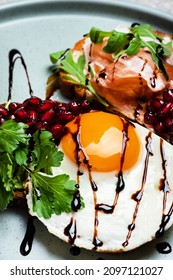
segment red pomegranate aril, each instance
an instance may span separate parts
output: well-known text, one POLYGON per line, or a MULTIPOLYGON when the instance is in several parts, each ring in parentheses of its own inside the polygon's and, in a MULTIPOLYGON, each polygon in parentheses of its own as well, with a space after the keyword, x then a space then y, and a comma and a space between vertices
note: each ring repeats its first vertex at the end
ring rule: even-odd
POLYGON ((52 126, 50 130, 50 131, 55 139, 57 139, 61 137, 63 133, 63 129, 64 129, 63 125, 59 124, 56 124, 52 126))
POLYGON ((68 111, 69 109, 69 105, 65 103, 59 103, 57 107, 57 109, 59 109, 61 111, 68 111))
POLYGON ((157 111, 162 107, 164 103, 163 100, 161 100, 157 98, 153 98, 150 103, 150 106, 151 110, 156 112, 157 111))
POLYGON ((172 103, 169 110, 169 116, 173 118, 173 103, 172 103))
POLYGON ((91 105, 89 101, 88 100, 84 100, 81 104, 82 108, 84 112, 89 112, 91 109, 91 105))
POLYGON ((69 102, 69 109, 73 114, 78 115, 81 113, 81 104, 76 101, 73 101, 69 102))
POLYGON ((39 106, 42 101, 41 99, 35 96, 32 97, 27 99, 23 102, 23 106, 26 108, 31 108, 35 107, 35 108, 39 106))
POLYGON ((168 104, 163 105, 163 107, 159 110, 158 115, 163 118, 167 116, 171 107, 171 103, 166 103, 168 104))
POLYGON ((41 121, 46 122, 52 123, 55 119, 55 111, 52 109, 51 109, 47 111, 42 115, 41 120, 41 121))
POLYGON ((29 121, 28 120, 28 113, 24 108, 20 108, 18 109, 14 112, 15 119, 18 121, 25 122, 29 121))
POLYGON ((171 128, 173 128, 173 119, 172 118, 168 118, 164 121, 166 122, 164 123, 166 127, 171 128))
POLYGON ((150 125, 155 125, 157 121, 157 117, 153 114, 147 113, 145 113, 144 118, 145 123, 149 124, 150 125))
POLYGON ((11 114, 12 114, 22 105, 20 103, 12 102, 11 104, 10 102, 8 109, 10 113, 11 114))
POLYGON ((58 118, 60 122, 66 123, 70 121, 74 118, 74 115, 69 111, 60 111, 59 114, 59 118, 58 118))
POLYGON ((158 122, 154 127, 155 129, 158 133, 162 133, 163 132, 165 127, 164 126, 163 122, 158 122))
POLYGON ((0 107, 0 115, 3 117, 7 117, 8 115, 8 110, 2 107, 0 107))
POLYGON ((168 89, 170 90, 165 90, 163 93, 163 98, 165 102, 169 102, 173 103, 173 89, 168 89))
POLYGON ((42 121, 36 123, 36 129, 40 130, 44 129, 47 130, 48 128, 48 123, 46 122, 40 122, 42 121))
POLYGON ((48 99, 48 100, 43 101, 40 105, 38 109, 39 112, 44 112, 54 108, 55 103, 51 100, 48 99))
POLYGON ((146 112, 150 114, 153 114, 157 111, 155 109, 153 110, 152 106, 148 105, 146 105, 146 112))
POLYGON ((36 112, 32 110, 33 111, 29 111, 28 113, 28 117, 31 122, 35 122, 37 120, 37 116, 36 112))

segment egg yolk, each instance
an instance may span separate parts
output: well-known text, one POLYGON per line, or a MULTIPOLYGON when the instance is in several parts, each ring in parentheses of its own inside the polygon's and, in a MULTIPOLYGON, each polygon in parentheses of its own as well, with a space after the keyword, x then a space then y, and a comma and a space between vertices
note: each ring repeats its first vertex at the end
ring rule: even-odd
POLYGON ((115 115, 109 113, 101 112, 93 112, 84 114, 76 118, 70 122, 66 125, 67 131, 66 135, 62 138, 61 143, 64 154, 68 156, 73 162, 77 162, 77 153, 80 158, 81 162, 87 157, 91 166, 91 170, 98 171, 107 171, 120 170, 121 167, 123 171, 131 168, 138 160, 140 152, 140 142, 136 133, 134 125, 128 124, 126 133, 127 135, 124 134, 125 130, 124 125, 126 121, 115 115))

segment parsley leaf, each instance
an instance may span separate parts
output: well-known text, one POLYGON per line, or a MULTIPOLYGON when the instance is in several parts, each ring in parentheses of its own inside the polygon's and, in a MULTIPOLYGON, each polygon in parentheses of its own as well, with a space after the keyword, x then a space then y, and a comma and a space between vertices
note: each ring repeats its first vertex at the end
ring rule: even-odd
POLYGON ((50 218, 53 213, 57 214, 58 215, 62 213, 62 211, 67 212, 67 213, 71 212, 71 204, 74 194, 76 191, 75 185, 75 181, 69 180, 69 176, 64 174, 51 177, 45 176, 45 175, 38 172, 33 172, 31 176, 33 183, 33 210, 41 217, 42 215, 45 219, 50 218), (39 189, 39 195, 40 193, 39 199, 36 194, 35 189, 38 191, 39 189))
POLYGON ((0 211, 4 211, 7 207, 10 202, 13 198, 13 192, 11 191, 7 191, 4 187, 4 182, 3 184, 1 177, 0 180, 0 211))
POLYGON ((8 120, 10 121, 5 121, 0 127, 0 152, 4 152, 11 153, 22 143, 24 144, 28 144, 28 140, 29 136, 25 133, 26 128, 28 128, 28 126, 27 125, 22 123, 18 123, 13 120, 8 120))
MULTIPOLYGON (((25 191, 25 186, 28 181, 28 177, 32 179, 33 185, 32 191, 33 195, 33 209, 40 216, 48 218, 54 213, 59 215, 63 212, 71 212, 71 203, 76 192, 75 182, 70 180, 69 176, 65 174, 54 176, 52 175, 52 167, 59 167, 63 158, 63 153, 59 151, 52 139, 52 134, 47 131, 37 131, 32 135, 28 133, 28 126, 22 123, 18 123, 12 120, 7 120, 0 127, 0 211, 5 210, 12 199, 13 201, 15 190, 19 189, 25 191), (41 196, 40 201, 36 195, 37 188, 39 189, 41 196)), ((84 207, 83 203, 80 207, 84 207)))
POLYGON ((63 158, 63 153, 59 151, 52 140, 52 135, 51 133, 47 131, 42 131, 40 134, 40 131, 36 131, 33 136, 34 144, 34 148, 32 152, 32 159, 31 166, 35 168, 33 169, 36 171, 40 171, 44 172, 48 174, 52 174, 51 169, 53 167, 59 167, 63 158))

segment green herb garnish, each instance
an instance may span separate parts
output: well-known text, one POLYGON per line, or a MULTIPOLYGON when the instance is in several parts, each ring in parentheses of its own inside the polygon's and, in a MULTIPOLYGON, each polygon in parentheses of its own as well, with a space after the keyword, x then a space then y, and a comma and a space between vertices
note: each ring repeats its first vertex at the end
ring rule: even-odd
MULTIPOLYGON (((71 204, 73 197, 76 192, 75 181, 70 180, 68 175, 64 174, 53 176, 52 173, 52 167, 59 167, 63 158, 63 153, 57 148, 52 140, 52 134, 47 131, 36 131, 32 137, 27 131, 28 126, 22 123, 18 123, 13 120, 7 120, 0 127, 0 211, 3 211, 13 199, 15 190, 19 189, 25 192, 25 185, 28 179, 31 179, 32 185, 33 211, 37 212, 38 216, 46 218, 50 218, 53 213, 60 214, 63 212, 71 212, 71 204), (39 191, 40 196, 38 198, 35 193, 39 191)), ((81 204, 83 208, 85 204, 81 204)))
POLYGON ((88 90, 92 93, 99 102, 105 106, 108 106, 107 102, 96 93, 91 84, 90 80, 87 79, 85 74, 84 72, 85 62, 85 58, 83 54, 79 57, 77 62, 74 61, 71 50, 66 50, 68 51, 64 51, 65 56, 62 55, 62 51, 56 53, 50 54, 50 58, 53 64, 59 63, 57 64, 56 70, 60 71, 60 69, 64 70, 64 72, 63 77, 67 80, 72 82, 88 90))
POLYGON ((154 32, 149 24, 139 25, 130 28, 129 33, 118 32, 114 30, 110 32, 103 31, 95 27, 91 28, 89 35, 93 43, 98 44, 102 43, 104 38, 107 37, 108 41, 106 45, 102 50, 108 53, 113 54, 115 60, 120 56, 125 53, 130 56, 136 55, 140 50, 142 48, 147 47, 151 53, 153 61, 154 61, 157 67, 164 75, 167 80, 168 76, 164 67, 163 62, 164 57, 171 55, 170 47, 172 46, 172 42, 165 44, 164 39, 160 36, 155 33, 154 32))

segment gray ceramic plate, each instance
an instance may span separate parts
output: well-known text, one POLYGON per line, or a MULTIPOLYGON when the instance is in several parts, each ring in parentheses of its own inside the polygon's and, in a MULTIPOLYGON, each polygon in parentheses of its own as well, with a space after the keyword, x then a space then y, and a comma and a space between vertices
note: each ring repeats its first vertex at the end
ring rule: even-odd
MULTIPOLYGON (((6 5, 0 5, 0 12, 0 89, 1 87, 0 104, 6 101, 8 94, 9 65, 8 58, 9 51, 14 48, 19 50, 22 54, 26 62, 34 94, 44 98, 46 81, 49 74, 49 68, 50 64, 49 57, 49 53, 72 46, 74 42, 80 38, 90 29, 92 25, 105 29, 110 30, 118 24, 124 23, 128 25, 134 22, 149 23, 154 27, 172 33, 173 17, 152 10, 142 6, 138 6, 124 2, 106 0, 84 1, 41 1, 19 1, 6 5)), ((155 246, 160 242, 166 241, 173 245, 173 241, 172 228, 167 232, 163 239, 151 242, 134 251, 123 254, 101 254, 90 251, 82 250, 78 256, 72 256, 69 251, 70 246, 64 243, 57 238, 50 234, 47 230, 39 221, 35 221, 36 232, 32 249, 29 255, 24 257, 20 254, 19 249, 20 245, 25 233, 27 220, 27 214, 19 209, 15 211, 11 209, 0 214, 0 259, 100 259, 173 259, 173 253, 165 255, 158 253, 155 246)), ((23 69, 18 62, 15 68, 13 90, 13 100, 21 101, 28 97, 28 90, 26 78, 23 69)))

